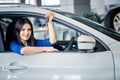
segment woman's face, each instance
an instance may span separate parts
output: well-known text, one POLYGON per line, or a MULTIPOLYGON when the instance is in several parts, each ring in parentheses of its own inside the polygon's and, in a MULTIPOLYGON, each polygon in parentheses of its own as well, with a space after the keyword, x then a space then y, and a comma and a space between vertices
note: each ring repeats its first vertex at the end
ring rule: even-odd
POLYGON ((27 41, 30 37, 32 32, 31 27, 29 24, 25 23, 22 28, 20 32, 20 38, 22 42, 27 41))

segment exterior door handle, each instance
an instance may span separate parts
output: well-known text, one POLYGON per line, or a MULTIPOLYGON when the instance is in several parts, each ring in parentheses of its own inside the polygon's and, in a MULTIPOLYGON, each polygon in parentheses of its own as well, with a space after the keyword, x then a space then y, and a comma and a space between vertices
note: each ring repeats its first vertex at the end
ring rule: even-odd
POLYGON ((1 68, 3 71, 9 71, 13 73, 15 73, 23 71, 27 69, 28 67, 25 65, 19 62, 13 62, 9 65, 2 65, 1 68))

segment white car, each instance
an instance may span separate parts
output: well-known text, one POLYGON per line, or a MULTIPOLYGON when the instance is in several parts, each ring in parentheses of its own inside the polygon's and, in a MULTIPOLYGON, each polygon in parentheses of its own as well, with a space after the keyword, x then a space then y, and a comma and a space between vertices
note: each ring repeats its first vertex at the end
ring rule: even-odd
POLYGON ((43 39, 49 37, 47 31, 43 30, 43 26, 45 23, 45 18, 44 16, 48 10, 40 8, 40 7, 33 6, 20 4, 1 4, 0 7, 0 80, 120 80, 120 34, 117 33, 107 28, 106 28, 99 24, 84 18, 79 18, 75 16, 72 16, 72 18, 67 17, 56 12, 53 20, 55 29, 57 34, 57 43, 53 46, 58 49, 60 50, 57 52, 44 52, 31 55, 20 55, 9 50, 8 47, 9 40, 11 40, 13 36, 13 31, 14 25, 17 20, 22 17, 26 17, 31 20, 32 23, 34 28, 34 34, 35 38, 39 39, 43 39))

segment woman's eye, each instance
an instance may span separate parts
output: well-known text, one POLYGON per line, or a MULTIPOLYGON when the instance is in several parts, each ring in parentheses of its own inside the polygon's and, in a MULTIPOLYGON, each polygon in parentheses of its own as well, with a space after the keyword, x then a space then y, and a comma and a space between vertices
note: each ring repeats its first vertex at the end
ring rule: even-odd
POLYGON ((31 31, 31 29, 28 29, 28 31, 31 31))
POLYGON ((21 31, 25 31, 25 29, 21 29, 21 31))

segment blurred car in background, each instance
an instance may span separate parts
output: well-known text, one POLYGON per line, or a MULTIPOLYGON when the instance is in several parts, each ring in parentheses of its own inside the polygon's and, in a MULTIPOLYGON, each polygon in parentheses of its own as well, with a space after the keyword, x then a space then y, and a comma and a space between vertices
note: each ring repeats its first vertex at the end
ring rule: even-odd
POLYGON ((105 0, 105 4, 106 12, 107 12, 105 16, 104 23, 104 25, 108 28, 112 29, 119 33, 120 33, 120 0, 114 0, 116 1, 109 0, 105 0))
POLYGON ((0 80, 34 80, 32 79, 39 80, 119 80, 120 78, 120 34, 116 33, 116 32, 105 27, 95 22, 85 18, 72 15, 71 17, 66 17, 65 14, 61 14, 55 11, 55 15, 53 20, 53 24, 55 28, 57 36, 57 43, 53 45, 53 46, 59 50, 58 52, 45 52, 39 53, 32 55, 19 55, 13 52, 12 52, 8 49, 9 43, 14 37, 13 34, 13 30, 15 23, 19 18, 24 17, 28 18, 32 23, 34 31, 34 37, 38 39, 42 39, 50 37, 49 36, 48 31, 44 30, 42 26, 46 23, 44 15, 50 10, 42 9, 42 8, 30 5, 20 4, 1 4, 0 11, 0 80))

